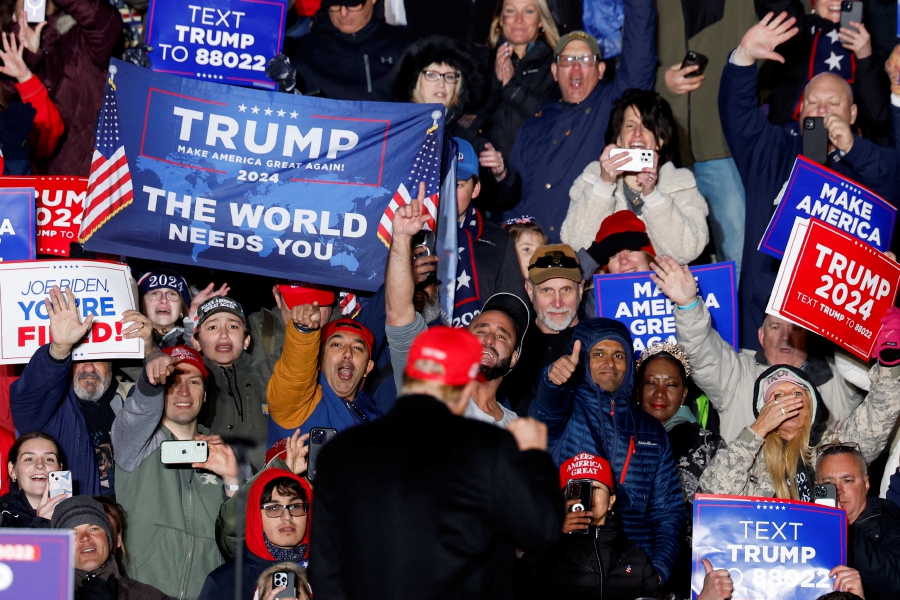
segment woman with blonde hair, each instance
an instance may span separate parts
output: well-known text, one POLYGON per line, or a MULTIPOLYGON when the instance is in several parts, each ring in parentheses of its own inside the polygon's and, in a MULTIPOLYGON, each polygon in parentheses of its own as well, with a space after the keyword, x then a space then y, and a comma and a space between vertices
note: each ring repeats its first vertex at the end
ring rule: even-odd
POLYGON ((491 94, 474 125, 487 140, 481 159, 484 167, 491 167, 493 160, 505 159, 507 164, 517 133, 526 120, 535 114, 546 101, 555 84, 550 68, 553 61, 554 49, 560 37, 546 0, 499 0, 494 14, 488 42, 493 52, 494 73, 491 79, 491 94))
POLYGON ((763 372, 756 381, 754 392, 754 423, 745 428, 727 447, 718 451, 700 479, 700 491, 708 493, 781 498, 811 501, 816 457, 819 447, 836 442, 857 442, 867 462, 874 460, 885 446, 889 434, 900 413, 900 390, 890 375, 890 369, 877 365, 868 373, 873 385, 867 397, 848 417, 833 430, 826 430, 829 414, 817 388, 802 370, 786 365, 776 365, 763 372))

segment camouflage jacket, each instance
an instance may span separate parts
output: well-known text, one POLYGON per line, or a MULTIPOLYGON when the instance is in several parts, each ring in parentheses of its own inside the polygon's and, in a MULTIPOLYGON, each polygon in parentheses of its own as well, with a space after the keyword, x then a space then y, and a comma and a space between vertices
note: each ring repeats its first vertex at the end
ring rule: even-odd
MULTIPOLYGON (((874 460, 886 445, 888 436, 900 414, 900 382, 896 379, 900 372, 900 367, 888 368, 876 365, 868 372, 872 386, 867 398, 839 425, 826 431, 816 446, 838 442, 856 442, 868 463, 874 460)), ((700 491, 707 493, 749 496, 770 497, 775 495, 773 483, 762 453, 763 438, 747 427, 735 440, 728 442, 727 447, 718 451, 700 478, 700 491), (752 435, 752 442, 745 441, 752 435)))

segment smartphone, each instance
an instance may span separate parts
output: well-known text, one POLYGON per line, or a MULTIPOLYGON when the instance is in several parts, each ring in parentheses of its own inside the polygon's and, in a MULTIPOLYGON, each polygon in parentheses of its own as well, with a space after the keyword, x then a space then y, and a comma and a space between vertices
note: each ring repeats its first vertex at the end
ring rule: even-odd
POLYGON ((24 9, 26 13, 28 23, 40 23, 46 20, 45 18, 46 8, 46 0, 24 0, 24 9))
POLYGON ((190 441, 168 440, 161 442, 160 448, 160 459, 163 464, 183 464, 202 463, 208 461, 208 449, 207 442, 203 441, 190 441))
POLYGON ((312 428, 310 432, 308 460, 308 477, 310 481, 314 481, 316 474, 316 468, 318 456, 323 446, 337 435, 337 430, 330 428, 312 428))
POLYGON ((802 145, 802 155, 818 163, 823 165, 827 162, 828 152, 828 133, 824 125, 824 117, 804 117, 801 125, 802 145))
POLYGON ((296 573, 289 571, 276 571, 272 577, 273 589, 281 587, 286 588, 275 596, 275 599, 294 599, 298 598, 296 580, 296 573))
POLYGON ((849 26, 851 21, 859 23, 862 23, 863 17, 863 2, 851 0, 841 0, 841 10, 840 27, 851 29, 858 33, 857 28, 849 26))
POLYGON ((697 77, 703 74, 709 61, 705 55, 692 51, 688 51, 683 60, 681 67, 682 69, 689 66, 698 65, 698 69, 684 76, 687 78, 697 77))
MULTIPOLYGON (((576 499, 579 501, 568 508, 568 512, 590 511, 592 506, 592 482, 588 479, 578 479, 574 480, 568 480, 566 488, 566 500, 576 499)), ((588 530, 587 529, 570 532, 572 533, 587 534, 588 530)))
POLYGON ((413 253, 416 257, 422 253, 416 251, 417 248, 425 248, 425 255, 432 255, 433 253, 435 239, 434 238, 434 232, 424 229, 413 237, 412 245, 413 249, 413 253))
POLYGON ((837 507, 837 492, 835 484, 827 483, 823 484, 814 484, 814 503, 832 507, 837 507))
POLYGON ((73 488, 71 471, 57 471, 48 473, 49 483, 49 497, 52 498, 64 494, 71 498, 73 495, 73 488))
POLYGON ((610 157, 616 156, 620 154, 627 154, 630 160, 616 169, 617 171, 630 172, 640 172, 645 168, 652 168, 654 164, 654 150, 638 148, 631 149, 621 148, 614 148, 610 150, 610 157))

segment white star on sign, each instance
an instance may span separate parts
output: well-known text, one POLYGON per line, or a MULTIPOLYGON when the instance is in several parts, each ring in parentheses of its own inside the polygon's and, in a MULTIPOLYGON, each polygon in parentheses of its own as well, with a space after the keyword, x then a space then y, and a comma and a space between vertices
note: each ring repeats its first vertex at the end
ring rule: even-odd
POLYGON ((829 59, 825 60, 825 62, 829 67, 829 71, 834 69, 840 70, 840 64, 843 56, 838 56, 833 52, 831 51, 829 59))
POLYGON ((458 250, 458 259, 461 259, 461 255, 464 250, 464 247, 459 247, 458 250))
POLYGON ((295 111, 292 111, 290 114, 292 119, 296 119, 298 115, 299 114, 295 111))
POLYGON ((471 277, 467 275, 465 269, 462 274, 457 279, 457 291, 463 286, 470 288, 469 282, 470 284, 471 277))
POLYGON ((832 42, 832 44, 837 43, 839 43, 839 34, 837 30, 833 30, 826 34, 826 37, 830 38, 832 42))
POLYGON ((286 112, 282 110, 278 110, 277 113, 279 117, 285 117, 283 116, 287 113, 286 112))
POLYGON ((264 112, 266 116, 270 116, 273 112, 270 108, 266 108, 264 112))
POLYGON ((255 106, 251 109, 253 115, 254 114, 258 114, 259 112, 259 108, 255 106))
POLYGON ((247 107, 242 103, 242 104, 238 106, 240 112, 245 112, 247 107))

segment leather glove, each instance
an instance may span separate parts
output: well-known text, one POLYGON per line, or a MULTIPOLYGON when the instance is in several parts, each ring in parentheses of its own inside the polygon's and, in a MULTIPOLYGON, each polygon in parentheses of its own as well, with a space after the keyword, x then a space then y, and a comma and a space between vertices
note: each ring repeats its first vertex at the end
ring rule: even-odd
POLYGON ((877 357, 880 364, 891 367, 900 364, 900 310, 895 306, 891 306, 885 315, 881 320, 883 326, 876 339, 874 354, 877 357))
POLYGON ((8 104, 5 112, 0 117, 0 146, 5 160, 24 160, 29 157, 30 149, 28 142, 33 126, 34 118, 37 112, 31 104, 13 101, 8 104))
POLYGON ((305 83, 298 73, 296 67, 292 65, 288 56, 282 53, 275 56, 268 62, 265 73, 267 77, 278 83, 279 91, 290 93, 297 91, 302 94, 305 90, 305 83))
POLYGON ((149 68, 152 66, 152 62, 149 57, 149 53, 153 51, 152 47, 144 43, 138 43, 135 47, 125 50, 122 59, 137 66, 145 68, 149 68))

